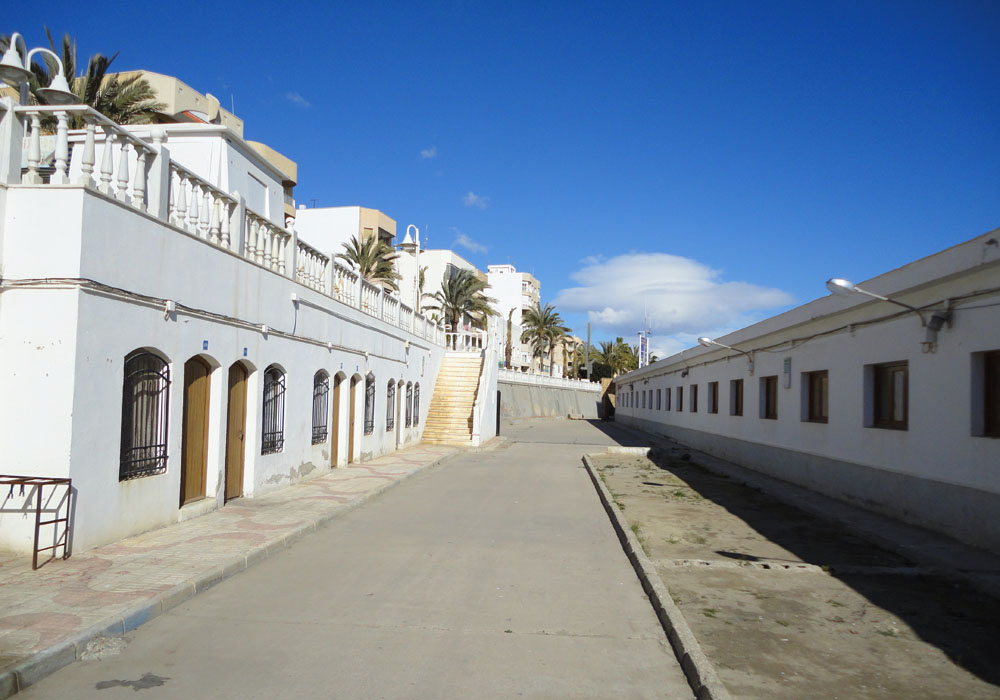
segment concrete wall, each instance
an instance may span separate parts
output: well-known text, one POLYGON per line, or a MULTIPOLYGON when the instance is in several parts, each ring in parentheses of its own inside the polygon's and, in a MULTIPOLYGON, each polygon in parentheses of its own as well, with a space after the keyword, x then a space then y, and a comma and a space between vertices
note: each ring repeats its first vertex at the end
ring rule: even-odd
MULTIPOLYGON (((364 382, 356 387, 355 462, 396 450, 396 431, 386 431, 386 382, 420 383, 420 424, 399 430, 401 445, 420 439, 444 350, 432 342, 391 325, 96 192, 79 187, 21 186, 7 190, 1 256, 5 274, 0 312, 0 395, 17 399, 0 402, 0 448, 5 473, 72 478, 77 494, 74 546, 79 551, 222 507, 228 367, 240 360, 249 370, 244 495, 257 495, 330 470, 332 442, 336 434, 340 465, 347 460, 349 379, 373 373, 376 379, 374 433, 363 435, 364 382), (124 357, 136 349, 152 349, 169 363, 170 377, 166 473, 118 482, 124 357), (197 355, 211 365, 206 498, 179 507, 185 361, 197 355), (272 364, 282 367, 286 382, 283 450, 261 456, 262 373, 272 364), (324 444, 311 444, 312 380, 319 370, 344 377, 339 424, 324 444), (167 299, 177 303, 174 313, 164 312, 167 299)), ((30 547, 32 517, 19 494, 0 503, 0 548, 24 551, 30 547)))
POLYGON ((847 298, 827 296, 718 340, 752 354, 753 366, 743 354, 722 348, 693 348, 616 379, 616 420, 677 439, 714 454, 781 478, 954 535, 979 546, 1000 550, 1000 469, 1000 439, 982 436, 983 378, 975 366, 982 353, 1000 349, 1000 253, 992 232, 859 285, 923 309, 925 317, 951 306, 951 324, 942 328, 931 346, 918 314, 856 294, 847 298), (901 430, 872 426, 872 365, 903 361, 908 365, 907 427, 901 430), (828 420, 821 423, 808 420, 808 371, 828 371, 828 420), (765 418, 761 412, 762 378, 777 377, 777 418, 765 418), (744 387, 742 416, 730 411, 731 381, 741 379, 744 387), (709 412, 709 383, 718 382, 718 412, 709 412), (692 387, 698 387, 698 411, 691 411, 692 387), (677 404, 679 389, 684 389, 683 410, 677 404))
POLYGON ((586 418, 598 418, 601 393, 584 390, 498 381, 497 387, 501 395, 501 418, 514 418, 582 415, 586 418))

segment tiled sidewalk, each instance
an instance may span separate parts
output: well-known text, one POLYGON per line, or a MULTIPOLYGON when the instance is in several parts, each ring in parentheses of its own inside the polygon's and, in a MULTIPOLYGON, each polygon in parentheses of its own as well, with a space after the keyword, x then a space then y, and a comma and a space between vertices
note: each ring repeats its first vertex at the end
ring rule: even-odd
POLYGON ((0 698, 5 698, 78 657, 88 641, 98 636, 121 635, 219 581, 254 564, 332 519, 420 470, 458 451, 455 447, 419 445, 356 466, 335 469, 324 476, 260 497, 241 499, 211 513, 46 564, 37 571, 31 571, 30 558, 0 559, 0 698))

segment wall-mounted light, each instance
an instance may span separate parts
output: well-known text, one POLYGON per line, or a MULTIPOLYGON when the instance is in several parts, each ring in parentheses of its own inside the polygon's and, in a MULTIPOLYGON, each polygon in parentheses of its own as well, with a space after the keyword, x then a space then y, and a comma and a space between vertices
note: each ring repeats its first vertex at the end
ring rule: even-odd
POLYGON ((698 343, 705 347, 719 347, 731 350, 742 354, 747 357, 748 362, 749 374, 754 375, 754 359, 752 354, 746 351, 720 343, 707 337, 698 337, 698 343))
POLYGON ((922 311, 918 308, 883 295, 877 294, 861 288, 847 280, 840 278, 831 278, 826 283, 827 289, 834 294, 840 296, 847 296, 853 293, 858 293, 903 307, 915 313, 920 318, 922 326, 926 328, 925 339, 922 343, 925 352, 933 352, 936 345, 938 332, 946 323, 950 324, 952 313, 947 303, 945 309, 932 312, 929 319, 925 317, 922 311))

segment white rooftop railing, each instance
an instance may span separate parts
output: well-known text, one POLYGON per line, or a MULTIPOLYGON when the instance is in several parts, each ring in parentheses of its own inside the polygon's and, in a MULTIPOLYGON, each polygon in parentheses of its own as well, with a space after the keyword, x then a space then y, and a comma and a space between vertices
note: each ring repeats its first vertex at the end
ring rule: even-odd
POLYGON ((544 374, 528 373, 505 369, 500 369, 497 381, 540 386, 547 386, 597 392, 601 392, 601 384, 582 379, 575 379, 549 376, 544 374))
POLYGON ((18 186, 78 185, 146 213, 181 232, 304 285, 332 299, 442 346, 445 342, 444 327, 414 312, 379 286, 364 279, 354 270, 300 239, 290 221, 282 225, 249 208, 240 192, 226 192, 170 158, 165 130, 151 127, 151 144, 86 105, 56 106, 17 106, 12 99, 0 99, 0 184, 18 186), (69 122, 78 116, 84 127, 70 131, 69 122))

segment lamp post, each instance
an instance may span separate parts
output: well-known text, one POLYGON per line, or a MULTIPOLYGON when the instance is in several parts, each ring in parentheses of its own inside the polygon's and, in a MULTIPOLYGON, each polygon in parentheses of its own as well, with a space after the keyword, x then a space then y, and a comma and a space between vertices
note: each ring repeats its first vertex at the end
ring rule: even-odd
POLYGON ((707 337, 698 337, 698 343, 705 347, 720 347, 741 353, 748 358, 749 374, 753 376, 754 370, 754 360, 752 354, 746 351, 720 343, 707 337))
POLYGON ((913 306, 882 295, 877 294, 861 288, 846 279, 838 278, 832 278, 826 281, 826 288, 834 294, 840 296, 848 296, 852 293, 858 293, 883 301, 889 302, 905 308, 916 313, 921 319, 923 325, 927 324, 920 310, 913 306))
POLYGON ((58 67, 53 76, 48 87, 38 89, 36 93, 39 99, 47 105, 65 105, 76 104, 82 101, 72 92, 64 74, 64 67, 58 55, 51 50, 40 47, 27 51, 26 45, 21 35, 16 32, 11 35, 9 47, 0 60, 0 80, 19 91, 19 102, 23 105, 28 104, 28 88, 32 73, 30 69, 32 57, 37 53, 50 57, 58 67))

